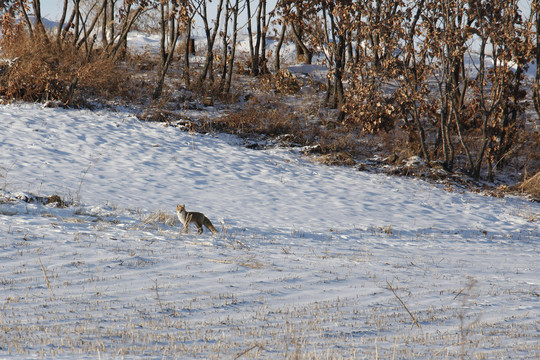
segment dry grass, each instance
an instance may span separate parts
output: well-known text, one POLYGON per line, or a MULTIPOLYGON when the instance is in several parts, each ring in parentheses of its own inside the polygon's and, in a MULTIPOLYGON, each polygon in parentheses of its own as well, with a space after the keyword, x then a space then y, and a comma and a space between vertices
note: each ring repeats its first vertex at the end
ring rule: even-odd
POLYGON ((161 227, 173 228, 179 226, 179 222, 178 218, 174 215, 172 215, 163 211, 157 211, 152 213, 143 219, 138 227, 138 228, 142 228, 161 229, 161 227))
POLYGON ((522 192, 530 195, 534 198, 540 201, 540 171, 530 178, 526 180, 520 185, 519 184, 518 189, 522 192))
POLYGON ((276 137, 280 135, 300 133, 302 129, 298 118, 290 108, 279 104, 270 97, 258 98, 252 97, 243 108, 225 115, 217 119, 204 119, 202 126, 209 130, 229 132, 244 137, 258 137, 262 135, 269 137, 276 137))
MULTIPOLYGON (((484 329, 494 329, 487 323, 479 324, 465 336, 448 332, 434 332, 423 334, 418 330, 410 330, 410 319, 398 306, 388 309, 357 309, 354 301, 346 300, 335 302, 316 302, 299 306, 269 306, 266 298, 246 319, 230 316, 225 320, 221 317, 202 319, 189 315, 212 309, 235 309, 241 299, 238 294, 226 293, 213 296, 203 296, 174 303, 161 298, 156 289, 148 289, 147 296, 155 296, 155 304, 139 307, 135 302, 124 305, 134 309, 133 313, 113 311, 115 305, 107 301, 105 296, 97 296, 86 305, 70 299, 58 299, 49 306, 56 308, 56 302, 65 301, 73 309, 85 306, 105 314, 114 312, 115 320, 71 322, 60 314, 55 315, 42 311, 35 315, 41 320, 33 324, 22 320, 16 310, 18 306, 25 299, 11 299, 4 306, 3 312, 7 316, 1 327, 5 331, 17 329, 18 336, 9 335, 8 351, 12 354, 30 354, 26 349, 36 347, 43 348, 41 356, 48 357, 70 354, 114 354, 118 356, 159 356, 169 358, 240 358, 253 359, 275 357, 286 359, 352 359, 447 358, 472 357, 481 359, 513 354, 510 350, 489 351, 485 349, 496 349, 499 337, 520 338, 522 329, 516 329, 493 333, 488 337, 480 335, 484 329), (404 330, 398 335, 389 335, 385 329, 396 325, 404 330), (39 323, 50 323, 45 327, 39 323)), ((453 312, 460 309, 430 309, 430 321, 449 321, 453 312)), ((531 354, 535 352, 535 345, 521 342, 512 351, 531 354)))
POLYGON ((9 59, 14 59, 8 66, 4 66, 0 74, 0 94, 8 99, 18 99, 26 101, 42 101, 51 100, 73 105, 77 94, 93 95, 105 97, 125 94, 128 90, 128 74, 120 69, 111 59, 94 56, 89 58, 85 53, 67 42, 59 43, 44 38, 40 39, 31 38, 24 32, 20 32, 15 37, 0 40, 2 56, 9 59))
POLYGON ((266 142, 286 146, 298 146, 305 147, 303 151, 304 155, 313 155, 315 160, 330 165, 346 165, 351 166, 356 163, 355 159, 361 154, 360 147, 361 143, 358 134, 345 128, 332 128, 332 123, 326 123, 312 115, 313 107, 299 107, 287 104, 286 100, 282 96, 265 94, 265 95, 251 97, 243 107, 218 118, 203 118, 197 124, 191 123, 190 130, 205 132, 222 132, 231 133, 243 138, 263 142, 250 145, 255 148, 267 146, 266 142))
POLYGON ((294 94, 298 93, 301 89, 302 85, 302 81, 298 79, 295 75, 291 74, 288 70, 284 71, 281 71, 276 74, 275 79, 275 86, 277 91, 284 94, 294 94))

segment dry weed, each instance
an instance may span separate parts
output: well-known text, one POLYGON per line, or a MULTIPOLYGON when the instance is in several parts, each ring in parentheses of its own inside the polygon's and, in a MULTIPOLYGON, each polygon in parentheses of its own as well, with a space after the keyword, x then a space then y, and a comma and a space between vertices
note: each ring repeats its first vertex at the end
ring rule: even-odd
POLYGON ((217 120, 215 124, 218 130, 230 130, 234 129, 235 134, 242 136, 266 135, 264 136, 274 137, 285 134, 301 134, 303 130, 298 117, 291 109, 266 98, 265 99, 257 98, 252 98, 242 110, 224 116, 217 120))
POLYGON ((302 84, 301 80, 297 79, 298 78, 287 70, 285 71, 281 71, 276 74, 275 79, 275 86, 277 91, 284 94, 296 94, 301 90, 302 84))
POLYGON ((99 57, 88 57, 84 52, 77 49, 71 44, 67 42, 58 43, 44 38, 32 38, 24 32, 19 32, 16 36, 0 40, 2 56, 12 60, 9 66, 5 66, 0 74, 0 94, 9 99, 20 99, 26 101, 35 101, 58 100, 65 104, 72 103, 75 91, 85 91, 96 95, 109 96, 121 93, 127 82, 127 74, 119 72, 118 68, 111 59, 99 57))
POLYGON ((522 184, 518 186, 518 188, 521 192, 526 193, 530 195, 534 198, 538 200, 540 200, 540 171, 535 174, 535 175, 528 179, 522 182, 522 184))
POLYGON ((179 222, 176 216, 167 213, 162 211, 158 211, 151 214, 145 218, 142 222, 142 226, 150 225, 153 226, 164 225, 169 227, 173 227, 178 226, 179 222))

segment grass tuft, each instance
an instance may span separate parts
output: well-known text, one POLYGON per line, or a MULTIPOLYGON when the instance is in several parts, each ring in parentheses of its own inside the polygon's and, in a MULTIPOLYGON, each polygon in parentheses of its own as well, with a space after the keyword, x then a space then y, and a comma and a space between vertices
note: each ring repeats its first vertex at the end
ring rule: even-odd
POLYGON ((540 171, 535 175, 528 179, 522 182, 523 183, 517 187, 520 191, 520 192, 528 194, 538 201, 540 201, 540 171))

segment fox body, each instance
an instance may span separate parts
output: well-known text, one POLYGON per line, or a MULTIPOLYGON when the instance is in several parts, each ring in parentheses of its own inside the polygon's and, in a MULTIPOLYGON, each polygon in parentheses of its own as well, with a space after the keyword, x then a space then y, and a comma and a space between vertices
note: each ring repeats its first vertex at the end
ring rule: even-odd
POLYGON ((188 227, 189 223, 195 223, 199 234, 203 233, 203 225, 207 227, 213 234, 217 234, 217 231, 209 219, 203 214, 199 212, 187 212, 184 205, 177 205, 177 214, 178 218, 183 225, 186 233, 188 232, 188 227))

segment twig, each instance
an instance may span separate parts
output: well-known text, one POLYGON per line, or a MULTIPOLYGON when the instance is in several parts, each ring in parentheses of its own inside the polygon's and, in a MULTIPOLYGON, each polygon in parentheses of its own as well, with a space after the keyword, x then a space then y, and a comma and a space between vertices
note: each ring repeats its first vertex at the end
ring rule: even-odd
POLYGON ((157 279, 155 281, 155 289, 159 306, 160 307, 163 318, 164 323, 166 328, 169 329, 168 323, 165 315, 161 300, 159 294, 158 290, 158 286, 157 279))
POLYGON ((50 283, 49 278, 43 264, 42 263, 39 253, 39 248, 37 252, 39 262, 46 281, 47 286, 51 294, 53 300, 55 300, 55 296, 50 283))
POLYGON ((256 348, 264 348, 261 345, 257 344, 243 351, 238 354, 237 355, 234 359, 235 360, 237 360, 238 359, 252 350, 256 348))
POLYGON ((413 321, 413 327, 415 324, 418 328, 422 329, 420 325, 415 317, 408 308, 404 302, 399 296, 396 292, 395 290, 389 282, 390 281, 386 280, 388 287, 391 291, 408 313, 412 319, 413 321))
MULTIPOLYGON (((165 327, 166 327, 167 336, 170 342, 171 342, 171 347, 174 340, 172 336, 171 337, 169 325, 166 317, 165 314, 162 302, 159 295, 158 287, 158 283, 157 278, 156 280, 154 280, 155 284, 155 288, 157 299, 162 315, 165 327)), ((181 345, 183 351, 187 351, 185 346, 182 342, 181 345)))
POLYGON ((80 202, 80 194, 84 180, 91 167, 94 166, 97 161, 98 160, 94 160, 93 162, 89 164, 87 168, 83 171, 80 181, 78 189, 76 195, 76 200, 79 204, 80 202))
POLYGON ((466 288, 462 288, 455 296, 453 299, 454 300, 459 296, 462 294, 465 289, 466 288))

